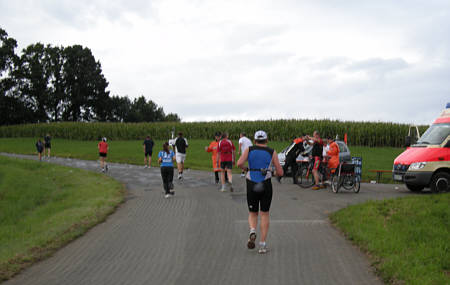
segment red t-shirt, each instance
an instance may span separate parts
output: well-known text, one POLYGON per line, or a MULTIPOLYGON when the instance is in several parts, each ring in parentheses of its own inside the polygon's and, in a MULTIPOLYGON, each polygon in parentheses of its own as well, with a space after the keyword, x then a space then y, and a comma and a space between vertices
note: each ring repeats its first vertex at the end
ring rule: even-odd
POLYGON ((223 162, 229 161, 233 161, 233 154, 235 150, 235 147, 232 141, 228 139, 222 139, 219 143, 218 152, 219 150, 220 156, 220 161, 223 162))
POLYGON ((101 141, 98 145, 99 153, 107 153, 108 149, 108 144, 105 142, 101 141))

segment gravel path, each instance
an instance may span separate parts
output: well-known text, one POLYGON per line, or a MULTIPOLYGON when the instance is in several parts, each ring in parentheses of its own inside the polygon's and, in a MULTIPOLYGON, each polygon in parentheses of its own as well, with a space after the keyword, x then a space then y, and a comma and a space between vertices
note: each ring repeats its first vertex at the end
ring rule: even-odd
MULTIPOLYGON (((146 169, 138 166, 111 163, 108 174, 126 185, 128 191, 125 203, 103 223, 95 227, 83 236, 60 250, 50 258, 35 265, 4 284, 66 284, 241 284, 383 284, 373 273, 365 256, 354 247, 335 229, 328 223, 327 214, 351 204, 359 203, 371 199, 380 199, 412 195, 402 186, 395 190, 393 185, 362 184, 360 194, 348 192, 335 194, 328 190, 313 191, 290 184, 291 179, 283 180, 283 184, 274 183, 274 196, 271 211, 271 222, 268 239, 269 252, 265 255, 258 254, 256 250, 247 250, 246 245, 248 232, 246 198, 244 190, 245 180, 234 174, 235 193, 221 193, 213 182, 213 174, 201 171, 186 171, 184 181, 175 183, 176 197, 164 200, 159 168, 146 169)), ((51 158, 50 162, 99 172, 98 162, 59 158, 51 158)), ((8 155, 22 158, 35 159, 35 157, 22 155, 8 155)))

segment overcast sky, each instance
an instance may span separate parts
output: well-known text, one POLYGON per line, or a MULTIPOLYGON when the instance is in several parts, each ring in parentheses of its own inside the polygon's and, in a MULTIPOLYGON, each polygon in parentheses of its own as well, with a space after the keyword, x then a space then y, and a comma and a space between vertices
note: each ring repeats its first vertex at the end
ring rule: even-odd
POLYGON ((297 118, 323 118, 360 121, 388 121, 421 124, 430 124, 450 100, 450 0, 344 0, 276 1, 254 0, 160 0, 156 1, 136 0, 0 0, 0 26, 19 42, 18 54, 27 45, 38 42, 64 46, 80 44, 91 49, 96 59, 100 61, 112 95, 126 95, 132 98, 142 95, 162 106, 166 112, 176 112, 186 121, 297 118))

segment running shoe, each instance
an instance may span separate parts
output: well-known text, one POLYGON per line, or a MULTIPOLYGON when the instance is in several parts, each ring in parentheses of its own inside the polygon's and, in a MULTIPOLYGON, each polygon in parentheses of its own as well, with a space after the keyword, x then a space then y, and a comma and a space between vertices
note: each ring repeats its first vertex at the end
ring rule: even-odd
POLYGON ((169 198, 173 196, 172 195, 168 193, 169 194, 165 194, 165 198, 169 198))
POLYGON ((263 254, 267 253, 268 249, 266 245, 263 245, 262 247, 261 245, 258 251, 259 254, 263 254))
POLYGON ((247 245, 248 249, 254 249, 255 247, 256 233, 254 232, 250 232, 248 241, 247 245))
POLYGON ((101 168, 103 169, 100 171, 105 172, 105 168, 101 168))
POLYGON ((316 185, 312 187, 312 190, 317 190, 321 189, 321 187, 317 185, 316 185))
POLYGON ((144 168, 148 168, 147 164, 146 166, 145 164, 144 168))
POLYGON ((225 192, 226 190, 225 186, 222 186, 220 190, 221 192, 225 192))
POLYGON ((241 173, 240 177, 245 177, 245 173, 241 173))

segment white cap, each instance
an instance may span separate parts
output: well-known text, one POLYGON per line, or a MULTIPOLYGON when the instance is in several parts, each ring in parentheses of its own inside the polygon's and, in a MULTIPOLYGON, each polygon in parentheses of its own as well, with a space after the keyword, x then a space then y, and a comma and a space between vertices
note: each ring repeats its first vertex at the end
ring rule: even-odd
POLYGON ((106 137, 103 137, 102 139, 105 143, 107 141, 106 137))
POLYGON ((267 139, 267 135, 266 132, 265 132, 261 130, 260 130, 256 132, 254 138, 256 140, 265 140, 267 139))

